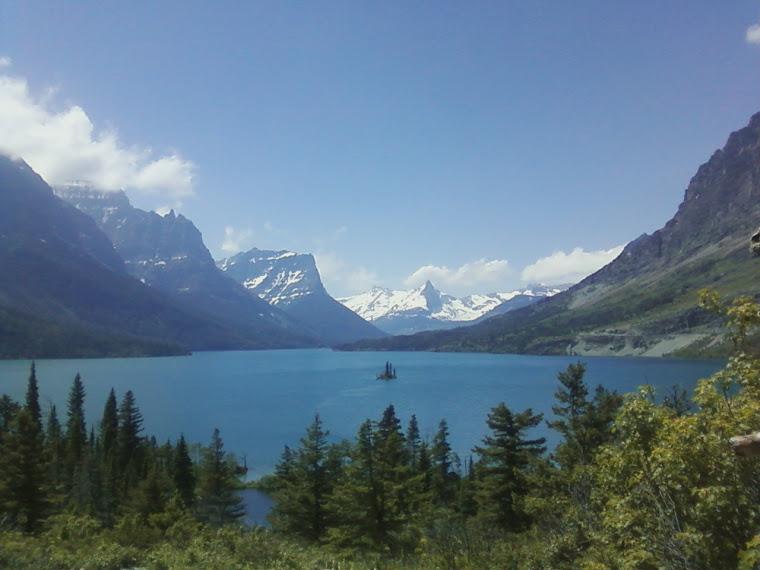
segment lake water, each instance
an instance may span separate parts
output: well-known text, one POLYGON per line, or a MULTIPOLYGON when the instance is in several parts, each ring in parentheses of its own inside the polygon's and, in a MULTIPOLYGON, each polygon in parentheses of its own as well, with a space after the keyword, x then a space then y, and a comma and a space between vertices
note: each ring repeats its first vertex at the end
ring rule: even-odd
MULTIPOLYGON (((385 407, 392 403, 405 426, 413 412, 417 417, 423 437, 432 438, 442 417, 448 421, 453 449, 464 459, 487 432, 485 422, 488 411, 503 400, 514 412, 528 407, 550 415, 557 374, 579 358, 485 354, 333 352, 329 349, 237 352, 201 352, 185 357, 133 359, 49 360, 37 361, 37 374, 43 410, 48 402, 57 404, 60 418, 65 418, 66 400, 75 373, 80 372, 87 394, 85 403, 88 426, 100 419, 108 392, 113 386, 119 399, 131 388, 144 418, 145 433, 156 436, 160 444, 183 433, 189 442, 207 443, 214 428, 219 428, 227 450, 246 458, 251 479, 272 471, 285 444, 295 447, 317 411, 334 439, 353 439, 360 424, 367 418, 379 419, 385 407), (387 382, 374 379, 389 360, 397 370, 398 378, 387 382)), ((599 383, 624 393, 646 383, 666 387, 677 383, 689 388, 721 367, 724 362, 633 358, 583 358, 587 365, 586 381, 592 387, 599 383)), ((0 392, 23 402, 30 361, 0 361, 0 392)), ((544 427, 539 430, 552 441, 552 432, 544 427)))

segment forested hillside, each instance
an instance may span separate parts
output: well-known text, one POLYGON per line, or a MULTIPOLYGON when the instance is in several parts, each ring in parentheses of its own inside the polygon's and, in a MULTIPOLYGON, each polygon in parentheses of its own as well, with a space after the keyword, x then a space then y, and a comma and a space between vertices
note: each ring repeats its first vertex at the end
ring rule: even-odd
POLYGON ((559 568, 754 568, 760 561, 760 460, 736 455, 729 445, 730 437, 756 430, 760 416, 760 361, 752 355, 749 339, 760 324, 760 306, 747 297, 723 306, 714 291, 702 294, 703 306, 723 315, 736 351, 724 370, 701 382, 691 396, 675 385, 661 393, 646 385, 633 394, 619 395, 584 382, 585 365, 580 361, 559 372, 552 419, 497 402, 486 419, 489 434, 472 449, 472 457, 457 458, 451 451, 445 418, 432 439, 422 438, 414 416, 403 426, 392 405, 359 427, 355 441, 334 441, 317 415, 298 444, 285 448, 275 473, 259 483, 275 497, 270 529, 240 527, 240 504, 234 495, 235 475, 244 471, 225 451, 218 430, 194 462, 185 438, 161 445, 141 431, 142 419, 134 394, 109 395, 99 425, 86 426, 82 417, 86 390, 78 377, 74 379, 64 414, 41 409, 35 368, 31 367, 24 403, 0 397, 0 566, 11 568, 178 568, 559 568), (553 451, 531 431, 543 421, 560 436, 553 451))

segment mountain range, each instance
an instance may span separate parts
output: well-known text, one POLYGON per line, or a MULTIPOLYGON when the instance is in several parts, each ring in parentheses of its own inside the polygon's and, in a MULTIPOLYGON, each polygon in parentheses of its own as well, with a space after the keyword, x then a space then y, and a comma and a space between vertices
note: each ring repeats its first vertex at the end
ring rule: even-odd
POLYGON ((250 349, 329 346, 339 343, 350 349, 477 351, 545 354, 679 356, 722 356, 726 338, 719 318, 697 306, 699 288, 710 287, 727 299, 745 294, 757 296, 756 266, 746 248, 760 221, 760 117, 758 113, 700 168, 690 182, 677 212, 663 228, 633 240, 613 262, 565 291, 531 290, 455 299, 438 291, 430 282, 414 291, 376 290, 337 302, 325 292, 312 257, 285 251, 252 250, 215 263, 193 222, 173 212, 163 216, 134 208, 123 193, 105 193, 79 184, 57 190, 61 198, 23 161, 0 157, 0 358, 21 358, 182 354, 192 350, 250 349), (423 328, 457 327, 389 338, 361 316, 390 333, 409 332, 423 328))
POLYGON ((683 200, 673 218, 661 229, 633 240, 615 260, 571 288, 552 297, 468 327, 372 342, 359 342, 349 349, 477 351, 545 354, 679 356, 721 356, 726 339, 719 317, 698 307, 698 290, 708 286, 727 299, 742 295, 758 296, 757 265, 748 252, 749 239, 760 223, 760 117, 759 113, 752 117, 748 125, 730 135, 724 147, 716 152, 698 170, 688 185, 683 200))
POLYGON ((408 290, 394 290, 376 287, 365 293, 338 299, 344 305, 385 332, 392 335, 402 334, 406 335, 427 330, 447 329, 474 323, 485 318, 510 311, 529 304, 541 298, 553 295, 567 288, 567 286, 549 287, 542 285, 531 285, 526 289, 505 293, 475 294, 459 298, 442 293, 428 280, 419 288, 408 290))
POLYGON ((312 302, 325 296, 303 319, 295 313, 300 303, 269 302, 219 270, 192 221, 172 212, 163 216, 133 208, 124 192, 105 192, 79 184, 53 190, 23 161, 0 155, 0 358, 119 356, 185 354, 196 350, 211 350, 315 347, 356 340, 364 336, 379 337, 384 334, 333 300, 326 293, 315 269, 308 284, 312 291, 304 296, 312 302))
POLYGON ((108 238, 97 226, 93 219, 55 196, 51 188, 24 162, 0 155, 0 312, 0 358, 22 358, 183 354, 190 350, 251 346, 252 342, 226 323, 183 308, 171 302, 165 295, 133 278, 126 272, 124 263, 108 238))

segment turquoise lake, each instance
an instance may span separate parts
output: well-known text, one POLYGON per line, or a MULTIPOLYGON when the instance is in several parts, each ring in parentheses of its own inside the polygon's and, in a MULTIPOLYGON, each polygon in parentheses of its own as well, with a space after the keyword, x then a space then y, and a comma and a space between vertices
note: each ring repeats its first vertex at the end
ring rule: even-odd
MULTIPOLYGON (((81 374, 87 395, 85 403, 88 427, 100 419, 108 392, 112 386, 120 400, 126 390, 132 390, 144 418, 144 433, 156 436, 160 444, 183 433, 189 442, 207 443, 214 428, 219 428, 227 450, 247 459, 250 479, 271 472, 286 444, 295 447, 317 411, 334 439, 353 438, 360 424, 367 418, 379 419, 385 407, 392 403, 405 425, 414 412, 424 437, 432 437, 441 418, 448 420, 453 448, 464 460, 487 432, 485 422, 488 411, 502 401, 516 412, 528 407, 550 416, 558 373, 580 358, 511 355, 393 352, 335 352, 327 349, 235 352, 201 352, 185 357, 133 359, 38 360, 37 373, 43 410, 53 402, 64 419, 68 392, 76 372, 81 374), (374 379, 389 360, 397 370, 398 379, 386 381, 374 379)), ((723 366, 723 361, 588 357, 586 381, 592 388, 599 384, 625 393, 647 383, 664 387, 680 384, 688 389, 723 366)), ((23 402, 30 361, 0 361, 0 392, 23 402)), ((552 442, 554 433, 544 427, 537 429, 552 442)))

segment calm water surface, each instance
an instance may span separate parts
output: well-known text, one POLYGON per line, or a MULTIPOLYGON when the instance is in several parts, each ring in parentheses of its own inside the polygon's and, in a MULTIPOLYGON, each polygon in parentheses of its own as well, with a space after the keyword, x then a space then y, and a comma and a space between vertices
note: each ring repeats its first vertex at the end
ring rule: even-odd
MULTIPOLYGON (((385 406, 393 404, 405 425, 413 412, 417 416, 423 436, 432 438, 442 417, 449 422, 452 447, 464 458, 486 433, 485 419, 489 410, 503 400, 515 412, 528 407, 550 415, 557 374, 579 358, 482 354, 334 352, 327 349, 237 352, 200 352, 188 357, 133 359, 46 360, 36 362, 41 401, 56 404, 60 417, 65 417, 66 398, 75 374, 80 372, 87 392, 86 407, 88 426, 100 420, 108 392, 112 386, 120 400, 126 390, 132 390, 144 418, 144 431, 162 441, 177 439, 182 432, 189 442, 207 443, 214 428, 219 427, 226 449, 246 458, 252 479, 272 471, 285 445, 296 446, 317 411, 334 439, 353 438, 360 424, 367 418, 379 419, 385 406), (398 379, 389 381, 374 380, 388 359, 398 371, 398 379)), ((667 387, 677 383, 690 387, 723 366, 722 361, 705 361, 586 357, 588 383, 626 392, 646 383, 667 387)), ((0 391, 23 401, 30 361, 0 361, 0 391)), ((552 435, 544 426, 541 435, 552 435)))

